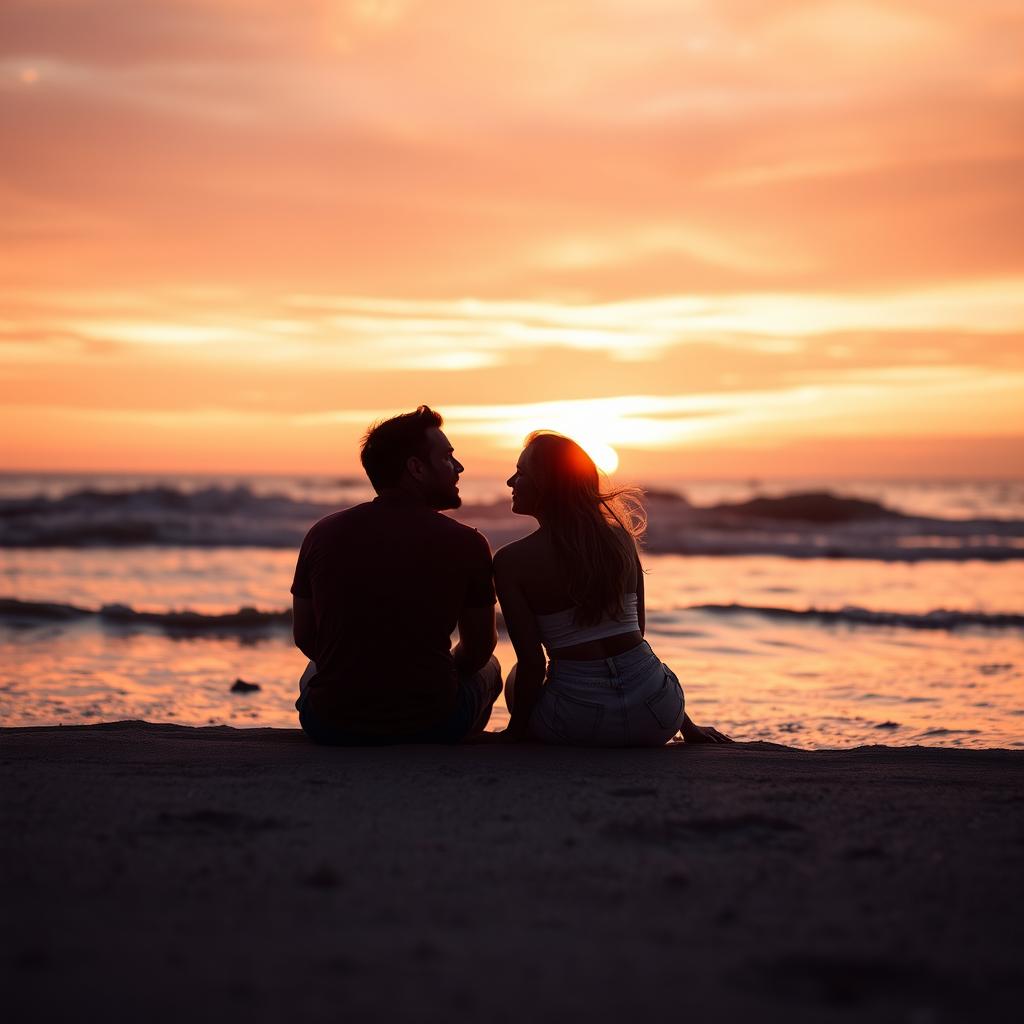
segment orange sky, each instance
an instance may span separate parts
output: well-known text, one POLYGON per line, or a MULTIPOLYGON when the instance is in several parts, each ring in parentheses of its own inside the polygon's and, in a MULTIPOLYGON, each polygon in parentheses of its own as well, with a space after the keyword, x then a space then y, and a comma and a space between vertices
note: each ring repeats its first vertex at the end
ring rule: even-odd
POLYGON ((440 409, 469 471, 504 472, 526 430, 550 426, 617 450, 624 476, 1020 475, 1024 450, 1024 8, 1017 0, 833 2, 826 0, 519 0, 4 0, 0 10, 0 468, 352 472, 358 437, 370 420, 426 401, 440 409))

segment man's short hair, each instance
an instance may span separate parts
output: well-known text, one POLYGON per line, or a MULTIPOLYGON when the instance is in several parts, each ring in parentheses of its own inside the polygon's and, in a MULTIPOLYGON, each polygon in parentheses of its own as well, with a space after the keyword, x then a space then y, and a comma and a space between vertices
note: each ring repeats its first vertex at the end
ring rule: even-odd
POLYGON ((363 438, 360 453, 361 463, 376 492, 380 494, 381 488, 397 486, 405 469, 408 458, 414 456, 425 460, 428 456, 427 431, 433 428, 440 428, 444 422, 442 416, 425 405, 421 405, 413 412, 399 415, 373 424, 363 438))

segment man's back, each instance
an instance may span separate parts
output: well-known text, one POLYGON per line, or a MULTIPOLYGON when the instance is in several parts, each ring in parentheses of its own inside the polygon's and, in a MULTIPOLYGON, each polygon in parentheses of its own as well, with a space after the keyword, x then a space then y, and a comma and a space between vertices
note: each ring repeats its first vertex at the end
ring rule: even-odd
POLYGON ((312 601, 316 622, 315 662, 318 668, 306 699, 318 717, 338 727, 372 735, 409 735, 434 725, 452 712, 458 682, 450 648, 450 638, 464 607, 487 607, 494 604, 489 547, 481 534, 402 496, 388 496, 331 515, 312 526, 300 550, 292 594, 312 601))

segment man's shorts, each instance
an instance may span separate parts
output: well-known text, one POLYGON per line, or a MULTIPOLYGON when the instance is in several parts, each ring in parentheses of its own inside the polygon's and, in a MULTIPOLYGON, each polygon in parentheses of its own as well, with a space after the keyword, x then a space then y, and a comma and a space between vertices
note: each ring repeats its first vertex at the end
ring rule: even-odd
MULTIPOLYGON (((351 746, 377 746, 404 743, 430 743, 455 744, 484 731, 490 717, 493 706, 502 689, 501 669, 497 658, 492 656, 484 667, 471 675, 459 675, 455 707, 447 719, 428 729, 414 734, 377 736, 358 733, 336 727, 317 718, 305 701, 307 692, 304 688, 297 703, 301 728, 316 743, 351 746)), ((304 679, 311 674, 308 669, 304 679)))

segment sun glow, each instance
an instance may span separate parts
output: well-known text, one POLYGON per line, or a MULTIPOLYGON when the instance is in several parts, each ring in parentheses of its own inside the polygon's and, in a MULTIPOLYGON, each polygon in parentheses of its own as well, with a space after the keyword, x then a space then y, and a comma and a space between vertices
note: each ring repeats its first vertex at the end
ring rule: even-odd
MULTIPOLYGON (((599 418, 603 403, 599 402, 568 402, 540 403, 544 410, 534 421, 543 429, 552 430, 572 439, 582 448, 593 461, 600 473, 611 476, 618 468, 620 462, 618 451, 608 442, 614 438, 618 418, 610 417, 599 418)), ((515 416, 505 419, 499 415, 495 420, 503 426, 505 432, 516 431, 529 422, 528 418, 515 416)), ((534 428, 528 428, 527 433, 534 428)))
POLYGON ((592 459, 600 472, 609 476, 619 467, 619 455, 612 446, 597 439, 581 436, 573 438, 592 459))

